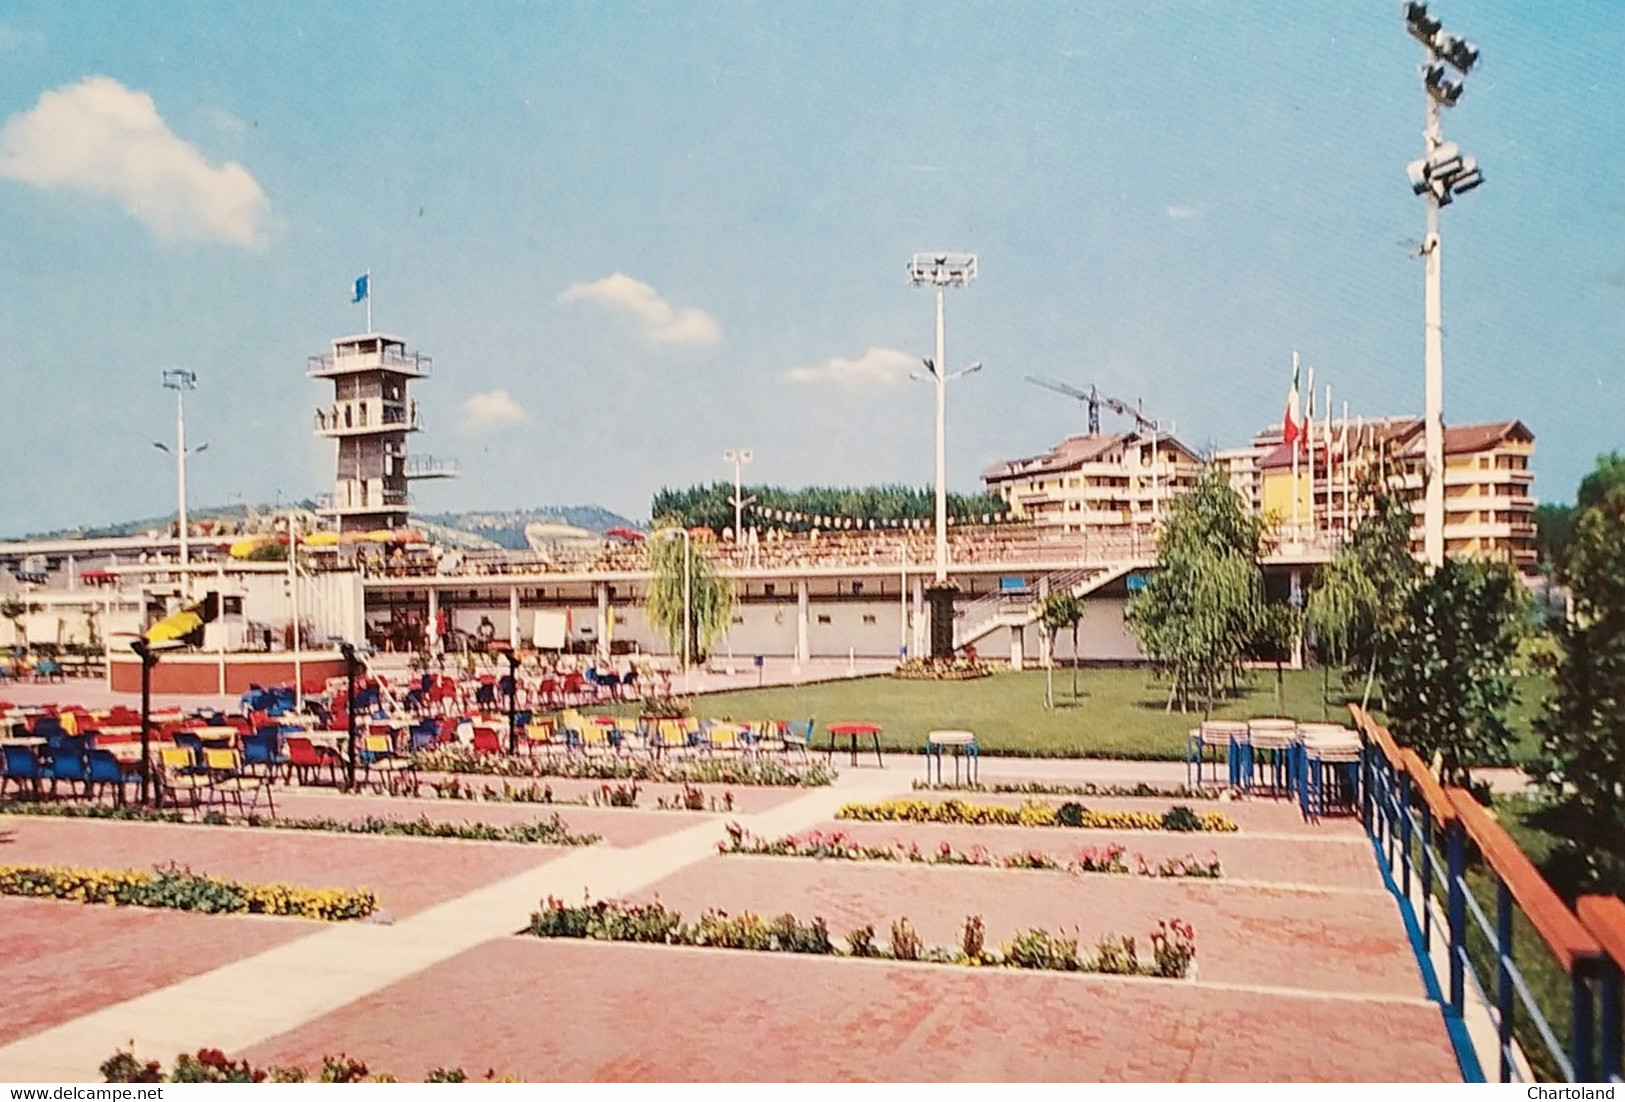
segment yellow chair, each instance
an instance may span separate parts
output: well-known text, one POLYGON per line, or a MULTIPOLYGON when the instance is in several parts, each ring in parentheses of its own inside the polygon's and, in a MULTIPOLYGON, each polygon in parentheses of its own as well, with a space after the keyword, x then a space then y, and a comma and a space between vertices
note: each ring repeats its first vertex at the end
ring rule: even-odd
POLYGON ((533 756, 540 750, 550 756, 554 748, 560 744, 559 731, 556 723, 552 718, 533 719, 525 728, 523 744, 527 752, 533 756))
POLYGON ((161 799, 166 799, 177 807, 183 804, 195 808, 201 807, 203 794, 210 788, 209 778, 198 770, 191 751, 182 747, 165 746, 159 749, 159 767, 156 778, 161 799))
POLYGON ((369 734, 361 737, 358 749, 358 763, 364 768, 366 781, 372 782, 374 772, 380 776, 380 789, 386 785, 392 792, 396 785, 396 779, 411 773, 415 781, 415 764, 410 757, 403 757, 395 752, 391 736, 386 734, 369 734))
POLYGON ((743 725, 727 722, 713 722, 706 733, 709 752, 713 754, 720 753, 730 753, 743 754, 745 749, 744 730, 743 725))
POLYGON ((203 752, 207 789, 217 796, 223 809, 228 798, 234 802, 240 815, 251 814, 256 810, 260 793, 265 792, 271 815, 275 816, 274 801, 267 781, 244 773, 241 753, 237 749, 219 748, 205 748, 203 752), (245 810, 243 797, 245 793, 253 793, 253 803, 245 810))

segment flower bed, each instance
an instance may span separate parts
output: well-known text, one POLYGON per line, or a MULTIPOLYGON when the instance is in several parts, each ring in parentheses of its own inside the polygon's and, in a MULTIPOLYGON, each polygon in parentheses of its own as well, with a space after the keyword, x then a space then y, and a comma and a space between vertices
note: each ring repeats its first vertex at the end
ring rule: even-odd
POLYGON ((985 847, 977 844, 961 851, 945 840, 933 848, 895 841, 887 845, 863 845, 842 831, 823 832, 815 830, 771 840, 757 837, 734 822, 727 826, 728 839, 718 843, 719 853, 863 861, 893 861, 937 865, 954 865, 1180 878, 1218 879, 1224 874, 1216 854, 1202 860, 1189 854, 1153 862, 1135 853, 1132 864, 1126 858, 1126 847, 1116 844, 1081 849, 1070 858, 1061 858, 1032 849, 995 856, 985 847))
POLYGON ((1232 832, 1238 829, 1233 820, 1216 810, 1198 814, 1179 804, 1162 813, 1112 810, 1093 811, 1071 802, 1057 806, 1029 801, 1018 807, 969 803, 955 799, 933 801, 904 799, 874 803, 853 803, 842 806, 834 817, 846 820, 941 823, 968 825, 1002 825, 1036 827, 1068 827, 1090 829, 1232 832))
POLYGON ((552 760, 497 754, 479 754, 460 746, 448 746, 419 752, 413 758, 419 771, 522 777, 552 777, 572 779, 637 781, 655 783, 728 784, 740 786, 817 787, 831 785, 835 773, 823 762, 794 765, 771 760, 702 758, 670 761, 608 757, 575 756, 552 760))
MULTIPOLYGON (((195 1056, 183 1052, 177 1055, 171 1069, 166 1073, 157 1060, 140 1061, 131 1050, 120 1050, 100 1065, 99 1071, 107 1083, 367 1083, 394 1083, 396 1078, 386 1073, 372 1073, 366 1063, 342 1054, 325 1056, 320 1070, 313 1076, 300 1067, 273 1065, 263 1068, 253 1066, 247 1059, 232 1061, 219 1048, 198 1049, 195 1056)), ((424 1083, 457 1083, 471 1081, 463 1068, 437 1067, 426 1072, 424 1083)), ((499 1078, 489 1069, 483 1077, 485 1081, 504 1082, 518 1081, 507 1077, 499 1078)))
POLYGON ((951 681, 978 679, 992 675, 992 667, 979 659, 957 657, 947 660, 931 658, 910 659, 897 666, 889 676, 902 680, 951 681))
POLYGON ((915 791, 943 791, 1035 796, 1062 796, 1120 798, 1151 798, 1217 800, 1225 790, 1184 785, 1159 786, 1145 783, 1128 785, 1084 783, 1080 784, 1056 784, 1033 782, 1003 782, 987 785, 976 783, 952 784, 935 784, 915 779, 911 784, 915 791))
POLYGON ((283 884, 244 884, 221 878, 195 874, 171 863, 150 871, 131 869, 117 870, 35 865, 0 865, 0 894, 114 905, 173 909, 211 913, 251 913, 339 921, 364 917, 377 909, 375 893, 342 889, 309 889, 283 884))
POLYGON ((805 924, 789 913, 770 919, 747 912, 735 916, 710 908, 691 924, 659 903, 637 904, 603 900, 572 907, 550 895, 533 917, 527 932, 535 936, 707 947, 952 964, 1183 978, 1189 975, 1196 951, 1193 928, 1178 920, 1162 921, 1151 935, 1152 960, 1140 960, 1134 938, 1119 935, 1100 938, 1093 954, 1080 953, 1078 940, 1039 929, 1028 930, 996 950, 987 950, 981 916, 967 916, 959 947, 924 946, 906 917, 891 923, 889 943, 878 944, 873 925, 852 929, 839 946, 832 940, 821 916, 805 924))
POLYGON ((269 818, 253 815, 233 820, 213 811, 191 821, 178 812, 136 807, 116 807, 7 801, 0 804, 0 813, 48 817, 150 822, 390 836, 397 836, 577 846, 595 844, 602 836, 594 834, 572 834, 557 813, 546 821, 505 825, 435 822, 422 815, 417 819, 394 819, 372 816, 357 820, 325 818, 269 818))

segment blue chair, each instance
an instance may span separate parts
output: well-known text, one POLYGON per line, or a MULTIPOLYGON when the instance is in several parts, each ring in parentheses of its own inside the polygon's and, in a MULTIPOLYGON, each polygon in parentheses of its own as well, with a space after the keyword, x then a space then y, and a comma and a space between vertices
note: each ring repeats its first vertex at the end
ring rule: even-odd
POLYGON ((410 729, 409 744, 411 751, 415 752, 432 748, 436 745, 438 738, 438 725, 432 717, 425 717, 418 720, 410 729))
POLYGON ((246 771, 253 772, 257 769, 268 779, 277 767, 285 765, 287 759, 280 751, 280 728, 267 725, 242 738, 242 764, 246 771))
POLYGON ((115 804, 122 807, 125 802, 125 784, 137 779, 139 775, 127 775, 121 763, 110 751, 91 749, 86 756, 86 781, 87 791, 94 795, 98 788, 112 787, 115 804))
POLYGON ((7 782, 15 785, 18 792, 22 792, 22 782, 27 781, 33 795, 39 796, 41 783, 47 775, 33 749, 25 745, 8 745, 0 748, 3 753, 4 772, 0 774, 0 794, 3 794, 7 782))
POLYGON ((67 733, 56 716, 52 715, 41 715, 35 719, 32 729, 32 734, 36 737, 46 738, 48 742, 54 737, 65 736, 67 733))
POLYGON ((60 781, 69 781, 85 787, 86 794, 88 794, 88 777, 85 748, 82 740, 75 738, 69 738, 60 743, 52 755, 49 775, 52 782, 52 795, 56 795, 60 781))

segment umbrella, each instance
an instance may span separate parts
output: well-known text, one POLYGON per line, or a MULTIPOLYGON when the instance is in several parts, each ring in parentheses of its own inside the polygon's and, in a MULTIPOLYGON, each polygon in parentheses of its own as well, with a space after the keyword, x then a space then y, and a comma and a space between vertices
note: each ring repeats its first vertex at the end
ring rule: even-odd
POLYGON ((151 644, 182 641, 187 637, 201 630, 204 623, 203 617, 194 607, 188 607, 171 614, 154 623, 144 634, 144 638, 151 644))
POLYGON ((644 533, 622 526, 615 526, 607 529, 604 535, 632 541, 643 541, 646 537, 644 533))
POLYGON ((340 538, 338 533, 330 531, 317 531, 305 536, 302 541, 305 545, 313 547, 328 547, 338 545, 340 538))

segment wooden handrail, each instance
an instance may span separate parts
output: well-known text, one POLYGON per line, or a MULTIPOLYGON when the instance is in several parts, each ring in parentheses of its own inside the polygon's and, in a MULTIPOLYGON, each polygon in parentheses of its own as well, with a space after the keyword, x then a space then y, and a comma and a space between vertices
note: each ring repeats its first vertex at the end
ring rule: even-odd
POLYGON ((1401 760, 1415 787, 1420 792, 1432 815, 1442 826, 1457 818, 1454 809, 1447 798, 1444 789, 1415 751, 1409 748, 1401 750, 1401 760))
POLYGON ((1348 706, 1358 729, 1365 733, 1368 738, 1379 746, 1393 768, 1399 770, 1404 768, 1399 747, 1387 729, 1375 723, 1367 712, 1357 705, 1350 703, 1348 706))
POLYGON ((1465 789, 1450 787, 1445 793, 1464 828, 1562 966, 1570 974, 1601 958, 1601 946, 1569 910, 1510 836, 1465 789))
POLYGON ((1603 950, 1611 957, 1618 968, 1625 972, 1625 902, 1614 896, 1586 895, 1578 899, 1576 909, 1579 921, 1600 944, 1603 950))

